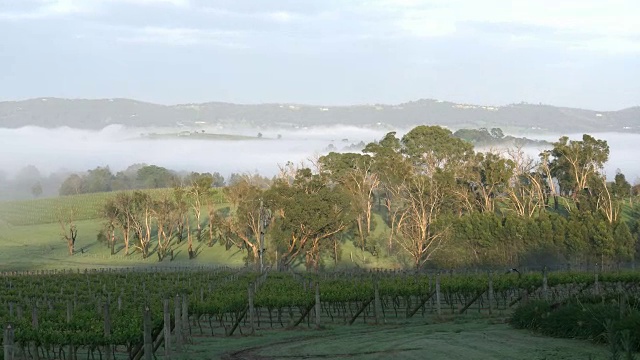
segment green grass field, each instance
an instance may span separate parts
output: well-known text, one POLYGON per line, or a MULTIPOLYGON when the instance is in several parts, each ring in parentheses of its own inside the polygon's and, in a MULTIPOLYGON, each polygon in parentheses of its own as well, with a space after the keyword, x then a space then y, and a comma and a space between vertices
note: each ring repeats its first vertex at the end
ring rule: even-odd
MULTIPOLYGON (((143 260, 140 254, 123 255, 121 251, 113 256, 104 244, 97 242, 97 235, 103 225, 103 221, 100 217, 100 211, 105 202, 116 193, 95 193, 61 197, 20 201, 0 202, 0 270, 26 270, 136 266, 182 266, 194 263, 198 264, 219 262, 229 265, 242 265, 242 254, 227 252, 218 246, 202 252, 202 256, 194 261, 184 263, 180 260, 187 260, 185 244, 180 244, 176 250, 178 255, 176 261, 159 263, 155 257, 143 260), (67 210, 74 208, 78 235, 76 246, 77 253, 73 256, 68 256, 66 242, 62 240, 57 216, 59 209, 67 210)), ((166 188, 156 190, 146 190, 152 197, 158 198, 168 193, 166 188)))
MULTIPOLYGON (((113 256, 107 247, 97 241, 97 235, 104 223, 99 214, 107 199, 113 196, 117 193, 95 193, 33 200, 0 202, 0 270, 15 270, 77 268, 90 268, 112 266, 163 266, 216 265, 243 266, 245 254, 235 249, 227 251, 222 246, 216 245, 210 248, 202 244, 197 258, 189 261, 184 242, 175 249, 176 257, 173 262, 166 261, 159 263, 154 255, 143 261, 141 254, 136 253, 125 256, 120 252, 113 256), (58 217, 59 209, 65 210, 74 209, 78 234, 76 249, 85 251, 71 256, 67 254, 66 243, 61 239, 58 217)), ((377 257, 360 249, 349 239, 342 244, 341 260, 336 265, 332 259, 325 259, 324 263, 330 268, 338 267, 343 268, 355 267, 374 268, 406 268, 411 266, 407 258, 383 256, 389 230, 381 219, 380 214, 374 214, 377 224, 370 240, 378 242, 381 254, 377 257)), ((635 210, 626 202, 622 209, 622 217, 627 220, 635 210)), ((166 195, 169 189, 146 190, 155 198, 166 195)), ((215 196, 218 203, 224 200, 219 190, 215 196)), ((227 206, 223 202, 217 206, 227 206)))
MULTIPOLYGON (((155 255, 143 260, 141 254, 134 253, 124 257, 123 250, 112 256, 108 247, 97 241, 97 235, 103 225, 103 221, 100 217, 100 211, 105 201, 116 193, 97 193, 34 200, 0 202, 0 271, 114 267, 147 266, 190 266, 211 265, 244 266, 244 253, 234 249, 228 251, 218 244, 208 248, 204 243, 195 243, 201 248, 196 259, 189 261, 185 241, 175 248, 176 259, 171 262, 167 259, 160 263, 155 255), (74 208, 78 235, 76 246, 77 253, 72 256, 68 256, 66 242, 62 239, 57 216, 60 209, 68 210, 74 208)), ((383 268, 401 267, 401 262, 384 257, 377 258, 354 247, 350 240, 343 245, 341 267, 358 266, 362 267, 383 268)), ((154 197, 158 198, 166 194, 167 188, 147 191, 154 197)), ((383 236, 384 228, 379 226, 374 235, 383 236)), ((333 261, 327 260, 328 266, 333 266, 333 261)))
POLYGON ((228 338, 193 337, 193 344, 188 346, 186 354, 172 358, 185 359, 226 359, 230 360, 281 359, 441 359, 559 359, 606 359, 610 358, 606 347, 582 341, 542 337, 525 331, 515 330, 497 319, 482 319, 470 317, 459 317, 454 320, 438 323, 427 323, 420 321, 381 325, 333 325, 321 330, 299 327, 294 330, 282 330, 264 331, 255 336, 240 336, 228 338))

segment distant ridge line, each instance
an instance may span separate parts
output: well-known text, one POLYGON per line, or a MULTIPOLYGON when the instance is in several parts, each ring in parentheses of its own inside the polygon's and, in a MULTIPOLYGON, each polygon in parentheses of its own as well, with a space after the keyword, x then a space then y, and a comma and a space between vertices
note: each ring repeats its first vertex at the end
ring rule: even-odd
POLYGON ((49 128, 65 126, 83 129, 101 129, 112 124, 136 127, 185 127, 191 129, 202 129, 215 126, 240 126, 260 128, 278 127, 278 128, 333 125, 348 125, 391 129, 426 124, 440 125, 456 128, 500 127, 513 132, 602 132, 606 131, 640 133, 640 106, 613 111, 601 111, 537 104, 522 103, 497 106, 456 103, 442 100, 424 99, 399 104, 329 105, 312 105, 287 103, 241 104, 221 102, 188 103, 172 105, 166 105, 124 98, 102 99, 78 99, 47 97, 22 100, 0 102, 0 128, 17 128, 31 125, 49 128))

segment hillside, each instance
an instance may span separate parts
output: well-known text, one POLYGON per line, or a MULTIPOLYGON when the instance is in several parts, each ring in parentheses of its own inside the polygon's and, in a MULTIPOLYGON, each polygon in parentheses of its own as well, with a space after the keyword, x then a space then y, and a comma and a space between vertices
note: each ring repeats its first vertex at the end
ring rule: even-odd
POLYGON ((273 104, 246 105, 215 102, 196 104, 162 105, 126 99, 100 99, 96 100, 74 99, 41 98, 21 101, 10 101, 0 102, 0 127, 15 128, 31 125, 50 128, 64 126, 85 129, 100 129, 112 123, 138 127, 158 126, 169 127, 201 127, 219 125, 235 125, 257 127, 292 127, 343 124, 370 127, 406 127, 418 124, 435 124, 458 128, 500 127, 510 132, 582 132, 595 131, 640 132, 640 107, 608 112, 521 103, 502 106, 488 106, 461 104, 437 100, 421 100, 395 105, 313 106, 309 105, 273 104))

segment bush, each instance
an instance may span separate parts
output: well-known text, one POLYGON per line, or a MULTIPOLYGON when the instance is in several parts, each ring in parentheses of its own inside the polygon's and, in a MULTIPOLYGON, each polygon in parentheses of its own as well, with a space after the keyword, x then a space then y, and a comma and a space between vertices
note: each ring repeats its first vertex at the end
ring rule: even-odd
POLYGON ((623 349, 630 346, 633 351, 640 351, 640 310, 629 306, 621 319, 620 304, 616 301, 599 297, 579 298, 575 298, 565 303, 552 305, 544 301, 534 301, 518 307, 510 319, 510 324, 515 328, 531 330, 547 336, 566 338, 572 338, 585 339, 600 343, 606 343, 611 336, 608 332, 609 327, 613 330, 614 334, 613 338, 619 343, 614 345, 623 349), (623 344, 621 339, 626 339, 627 344, 623 344))
POLYGON ((518 307, 511 318, 510 323, 513 327, 521 329, 539 330, 542 319, 546 317, 550 313, 551 309, 550 304, 544 301, 533 301, 529 303, 518 307))

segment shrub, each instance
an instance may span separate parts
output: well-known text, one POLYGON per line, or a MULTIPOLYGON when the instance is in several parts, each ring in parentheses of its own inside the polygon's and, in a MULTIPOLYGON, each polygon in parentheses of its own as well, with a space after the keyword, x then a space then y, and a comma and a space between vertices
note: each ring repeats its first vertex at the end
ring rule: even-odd
POLYGON ((600 343, 606 343, 612 339, 618 343, 612 347, 624 351, 628 350, 636 351, 640 350, 640 311, 633 307, 628 307, 621 318, 620 304, 612 299, 606 299, 602 297, 591 297, 587 298, 575 298, 564 303, 552 305, 543 301, 535 301, 519 306, 512 315, 510 323, 514 328, 528 329, 547 336, 566 338, 572 338, 585 339, 600 343))

